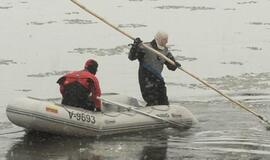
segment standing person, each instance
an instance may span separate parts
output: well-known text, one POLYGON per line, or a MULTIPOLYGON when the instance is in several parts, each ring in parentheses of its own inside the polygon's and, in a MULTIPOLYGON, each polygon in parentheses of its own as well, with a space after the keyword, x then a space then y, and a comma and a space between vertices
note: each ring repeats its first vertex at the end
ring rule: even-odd
POLYGON ((160 52, 167 57, 173 61, 177 65, 172 65, 148 49, 143 47, 142 42, 139 37, 135 39, 130 50, 128 58, 132 61, 138 59, 139 63, 139 81, 141 93, 143 98, 146 102, 147 106, 160 105, 169 105, 165 83, 161 73, 163 69, 164 63, 169 70, 175 71, 177 68, 182 66, 179 63, 175 61, 175 59, 166 46, 168 39, 168 34, 160 31, 161 32, 157 32, 154 38, 151 42, 143 43, 146 45, 160 52))
POLYGON ((98 65, 98 64, 95 60, 91 59, 88 59, 84 65, 84 69, 79 71, 75 71, 68 73, 59 79, 57 82, 60 86, 60 91, 63 97, 62 102, 63 105, 68 105, 76 107, 80 107, 86 109, 88 109, 94 111, 100 111, 101 109, 101 103, 100 99, 97 98, 101 96, 101 91, 100 89, 99 82, 95 75, 97 71, 98 65))

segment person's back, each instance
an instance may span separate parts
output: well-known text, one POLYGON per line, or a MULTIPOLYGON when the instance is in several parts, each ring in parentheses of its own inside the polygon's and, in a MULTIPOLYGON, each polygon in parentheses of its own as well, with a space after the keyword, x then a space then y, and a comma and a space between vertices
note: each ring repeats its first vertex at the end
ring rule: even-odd
POLYGON ((64 92, 63 95, 62 104, 71 106, 80 107, 91 110, 94 110, 94 107, 92 103, 90 103, 88 96, 90 95, 89 91, 78 82, 74 82, 65 86, 64 92))
POLYGON ((101 94, 98 80, 95 76, 95 74, 97 70, 98 65, 96 61, 90 59, 90 60, 87 61, 85 65, 85 69, 80 71, 75 71, 67 74, 60 78, 57 82, 60 86, 60 91, 63 97, 62 102, 63 105, 67 105, 76 107, 80 107, 85 109, 94 110, 96 109, 98 112, 100 109, 101 103, 99 99, 98 98, 101 94), (88 96, 91 95, 90 97, 88 96))

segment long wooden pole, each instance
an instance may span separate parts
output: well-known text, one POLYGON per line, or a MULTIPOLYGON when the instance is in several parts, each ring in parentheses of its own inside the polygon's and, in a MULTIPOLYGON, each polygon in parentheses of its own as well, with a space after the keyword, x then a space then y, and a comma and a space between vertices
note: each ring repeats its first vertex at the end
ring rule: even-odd
POLYGON ((227 99, 240 107, 245 110, 251 113, 261 120, 268 124, 269 126, 270 124, 270 122, 262 116, 252 110, 248 108, 238 101, 234 100, 227 95, 222 92, 214 87, 210 85, 210 84, 194 75, 195 74, 192 74, 186 70, 181 67, 182 68, 178 68, 180 69, 184 72, 186 73, 192 77, 196 79, 202 83, 215 91, 227 99))
MULTIPOLYGON (((270 128, 270 123, 267 119, 255 112, 245 106, 239 102, 235 100, 234 100, 227 95, 223 93, 214 87, 210 85, 210 84, 191 73, 182 67, 178 67, 178 68, 187 74, 196 79, 202 83, 215 91, 233 103, 245 110, 249 112, 268 125, 268 128, 270 128)), ((119 32, 123 34, 132 40, 136 39, 129 34, 120 29, 103 18, 95 13, 91 11, 81 4, 76 0, 70 0, 84 10, 102 21, 113 28, 119 32)), ((142 44, 144 47, 150 50, 157 55, 165 60, 169 63, 173 65, 176 65, 175 62, 170 59, 158 51, 144 44, 142 44)))

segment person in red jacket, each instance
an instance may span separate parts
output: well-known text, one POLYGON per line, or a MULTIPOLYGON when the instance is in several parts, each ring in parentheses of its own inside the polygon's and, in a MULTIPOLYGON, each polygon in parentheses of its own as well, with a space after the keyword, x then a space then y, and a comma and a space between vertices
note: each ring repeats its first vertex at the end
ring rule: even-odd
POLYGON ((63 105, 67 105, 87 109, 94 111, 100 111, 101 109, 101 103, 100 99, 97 98, 101 96, 101 91, 100 89, 99 82, 95 75, 97 71, 98 65, 98 64, 95 60, 91 59, 90 59, 85 62, 84 70, 70 72, 58 79, 57 83, 60 85, 60 91, 63 97, 62 102, 63 105))

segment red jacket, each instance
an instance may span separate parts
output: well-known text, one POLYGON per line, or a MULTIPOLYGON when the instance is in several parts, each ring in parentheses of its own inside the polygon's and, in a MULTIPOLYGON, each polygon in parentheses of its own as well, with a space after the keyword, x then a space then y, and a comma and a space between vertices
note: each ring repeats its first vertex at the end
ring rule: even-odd
POLYGON ((76 81, 83 85, 88 91, 92 93, 90 97, 89 98, 94 102, 97 109, 100 109, 101 105, 101 100, 97 98, 101 96, 101 92, 98 79, 97 79, 95 75, 85 70, 80 70, 82 71, 77 71, 71 72, 63 76, 65 79, 60 85, 60 91, 63 96, 64 90, 64 86, 68 84, 76 81), (88 79, 90 79, 95 83, 93 84, 89 84, 88 79))

